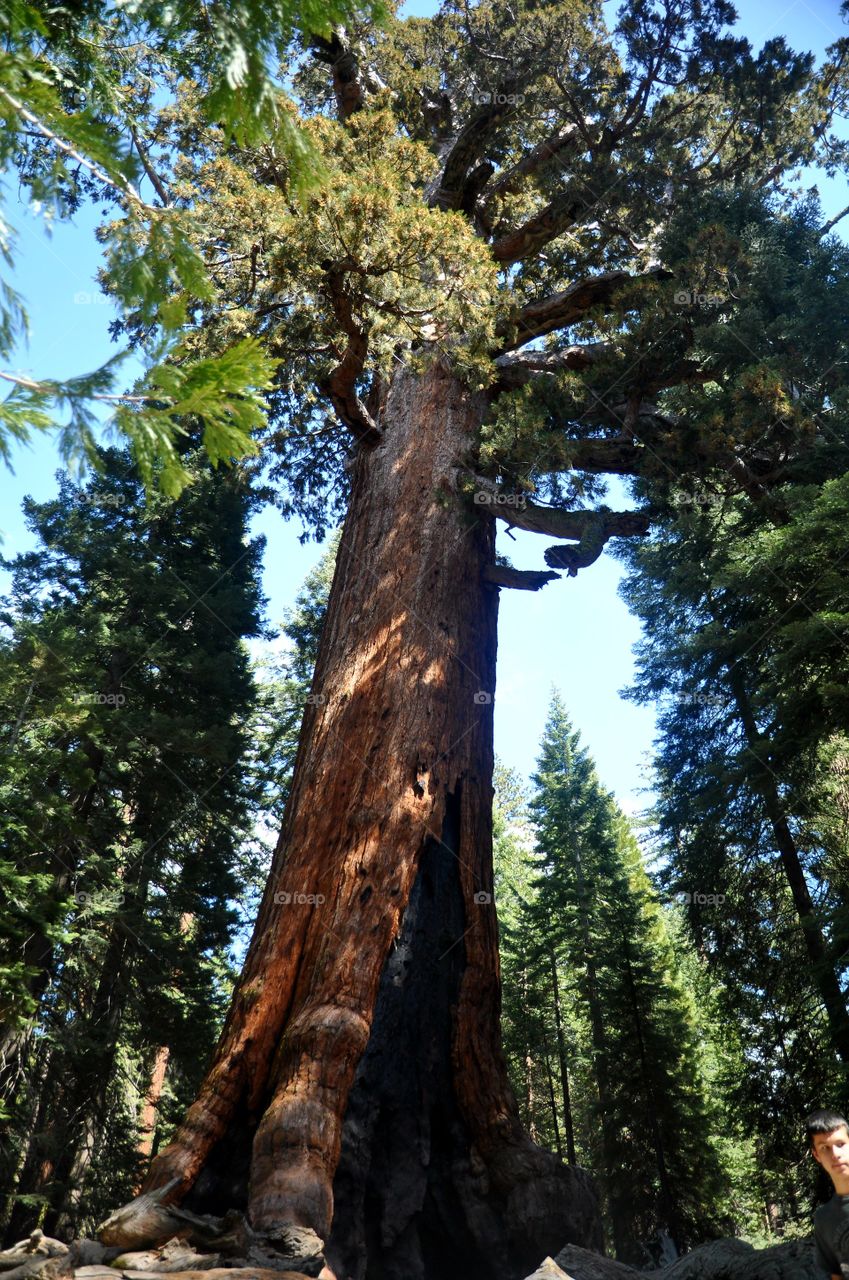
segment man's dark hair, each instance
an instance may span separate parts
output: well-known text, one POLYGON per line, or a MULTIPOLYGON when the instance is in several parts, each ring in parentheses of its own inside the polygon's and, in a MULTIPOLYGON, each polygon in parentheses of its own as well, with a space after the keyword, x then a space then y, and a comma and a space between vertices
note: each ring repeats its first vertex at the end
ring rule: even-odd
POLYGON ((845 1128, 849 1134, 849 1124, 843 1116, 833 1110, 821 1109, 810 1114, 806 1119, 805 1123, 806 1141, 813 1148, 813 1139, 815 1134, 827 1134, 841 1127, 845 1128))

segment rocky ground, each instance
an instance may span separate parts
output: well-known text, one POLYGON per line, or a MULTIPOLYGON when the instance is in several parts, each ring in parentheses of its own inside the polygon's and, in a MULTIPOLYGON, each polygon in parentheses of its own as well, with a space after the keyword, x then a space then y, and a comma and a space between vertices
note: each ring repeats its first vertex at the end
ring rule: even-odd
POLYGON ((823 1280, 823 1275, 815 1265, 813 1243, 809 1241, 794 1241, 759 1251, 739 1240, 730 1239, 717 1241, 700 1247, 660 1271, 642 1272, 574 1246, 566 1246, 555 1259, 547 1258, 529 1280, 635 1280, 651 1276, 661 1280, 823 1280))
MULTIPOLYGON (((293 1229, 271 1243, 257 1243, 239 1215, 217 1220, 197 1217, 179 1210, 158 1211, 152 1202, 143 1220, 135 1208, 129 1221, 121 1210, 100 1227, 100 1240, 80 1240, 67 1244, 44 1236, 41 1231, 0 1254, 0 1280, 119 1280, 208 1280, 336 1280, 321 1254, 322 1242, 310 1232, 293 1229), (148 1248, 132 1248, 133 1239, 147 1230, 147 1240, 161 1240, 148 1248)), ((636 1280, 650 1276, 658 1280, 824 1280, 815 1265, 811 1241, 794 1241, 760 1251, 733 1238, 701 1246, 661 1271, 643 1272, 575 1246, 567 1246, 554 1258, 546 1258, 528 1280, 636 1280)), ((443 1280, 464 1280, 459 1274, 443 1280)))

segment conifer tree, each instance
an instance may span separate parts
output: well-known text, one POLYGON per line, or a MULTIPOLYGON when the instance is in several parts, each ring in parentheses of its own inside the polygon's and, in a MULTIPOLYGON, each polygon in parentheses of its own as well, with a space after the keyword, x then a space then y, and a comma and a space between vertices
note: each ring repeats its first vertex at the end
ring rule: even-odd
POLYGON ((675 956, 636 841, 627 822, 601 784, 560 699, 555 694, 543 738, 531 807, 537 828, 539 891, 533 912, 572 971, 579 976, 578 991, 590 1028, 601 1140, 593 1154, 604 1190, 612 1237, 619 1259, 640 1263, 661 1234, 669 1234, 680 1250, 716 1233, 724 1180, 714 1140, 715 1122, 706 1096, 694 1010, 678 975, 675 956))
POLYGON ((236 920, 231 902, 242 894, 240 855, 256 805, 255 784, 247 770, 247 722, 256 699, 243 640, 262 629, 257 573, 260 544, 245 537, 253 500, 240 475, 199 472, 179 503, 146 502, 140 479, 127 454, 104 453, 101 472, 80 490, 63 478, 57 499, 25 508, 39 547, 11 561, 12 587, 5 605, 1 695, 5 712, 3 845, 14 892, 3 901, 10 918, 11 961, 4 956, 4 1090, 13 1125, 4 1184, 20 1198, 9 1229, 15 1237, 38 1215, 49 1230, 72 1231, 84 1218, 91 1228, 119 1186, 129 1192, 139 1179, 133 1152, 139 1109, 121 1081, 143 1078, 153 1055, 167 1046, 172 1095, 182 1101, 197 1081, 200 1054, 211 1050, 232 980, 226 959, 236 920))
POLYGON ((655 823, 667 892, 685 895, 689 932, 722 990, 723 1015, 739 1027, 746 1053, 746 1068, 727 1084, 737 1114, 761 1132, 763 1176, 772 1184, 767 1198, 794 1216, 792 1200, 799 1192, 797 1131, 793 1118, 823 1096, 845 1097, 845 887, 834 841, 835 813, 828 764, 836 749, 832 707, 844 697, 840 664, 822 658, 832 644, 830 617, 840 629, 841 600, 833 588, 820 597, 818 581, 832 577, 828 564, 840 551, 842 532, 836 528, 806 555, 805 579, 794 582, 793 524, 820 505, 814 489, 807 485, 782 496, 792 519, 785 525, 746 524, 732 506, 671 517, 640 555, 628 586, 628 600, 646 622, 636 697, 660 698, 655 823), (819 661, 819 680, 810 681, 799 643, 805 635, 819 661), (779 544, 786 554, 781 565, 769 553, 779 544))
POLYGON ((502 1020, 505 1050, 524 1122, 533 1139, 543 1143, 572 1165, 577 1161, 570 1075, 573 1064, 566 1052, 566 1038, 573 1044, 576 1028, 571 1024, 564 1030, 571 1004, 562 989, 554 947, 547 938, 541 947, 538 923, 531 910, 536 895, 532 860, 533 838, 525 787, 517 775, 497 762, 495 773, 494 852, 495 890, 498 912, 504 1002, 502 1020))

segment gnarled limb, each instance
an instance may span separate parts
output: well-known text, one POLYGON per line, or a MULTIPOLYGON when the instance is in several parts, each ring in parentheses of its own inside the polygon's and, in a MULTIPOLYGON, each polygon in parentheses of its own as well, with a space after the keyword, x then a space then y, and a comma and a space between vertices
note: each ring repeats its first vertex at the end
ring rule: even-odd
MULTIPOLYGON (((517 110, 516 100, 518 83, 515 77, 501 83, 489 102, 483 105, 470 118, 458 134, 445 159, 438 184, 431 194, 428 202, 431 207, 449 210, 464 208, 467 181, 471 172, 483 158, 486 146, 494 131, 504 118, 517 110)), ((492 173, 491 167, 484 180, 492 173)))
POLYGON ((510 566, 500 565, 486 567, 484 575, 485 580, 500 587, 537 591, 546 585, 549 581, 560 578, 559 573, 547 571, 520 570, 510 566))
POLYGON ((581 136, 578 126, 572 123, 556 131, 543 141, 535 146, 515 164, 501 173, 496 180, 491 183, 485 191, 486 201, 495 196, 511 194, 519 189, 527 177, 536 172, 546 164, 573 149, 581 136))
POLYGON ((324 382, 321 389, 327 395, 343 424, 351 430, 357 440, 370 447, 377 445, 383 437, 381 431, 356 391, 356 380, 362 374, 368 353, 368 333, 364 326, 358 325, 354 317, 351 300, 344 287, 345 275, 340 269, 327 272, 328 288, 336 318, 348 338, 348 345, 340 362, 324 382))
MULTIPOLYGON (((648 533, 650 521, 646 514, 635 511, 616 512, 606 511, 573 511, 539 506, 520 496, 509 493, 492 481, 482 477, 475 477, 479 496, 486 495, 487 501, 479 504, 489 506, 494 514, 510 526, 557 537, 578 540, 578 547, 550 547, 545 552, 545 561, 553 569, 565 568, 570 576, 576 576, 578 569, 589 565, 599 558, 608 540, 615 536, 643 536, 648 533)), ((491 575, 502 570, 497 566, 487 572, 488 581, 496 581, 491 575)), ((506 582, 502 585, 521 585, 515 582, 506 582)))
POLYGON ((557 351, 542 351, 510 352, 498 356, 494 362, 498 373, 495 393, 525 385, 538 376, 553 376, 562 371, 579 371, 589 367, 604 356, 615 353, 615 344, 603 341, 572 345, 557 351))
POLYGON ((542 507, 524 498, 519 502, 498 484, 484 477, 475 476, 475 482, 480 492, 490 495, 489 505, 493 514, 511 526, 542 534, 571 539, 583 539, 588 528, 602 525, 608 538, 614 536, 643 536, 649 529, 649 516, 638 511, 570 511, 555 507, 542 507))
POLYGON ((375 92, 385 86, 375 72, 361 66, 342 27, 336 29, 330 39, 315 34, 310 43, 310 49, 318 60, 328 65, 331 69, 339 119, 343 122, 363 107, 367 91, 375 92))
POLYGON ((527 305, 502 326, 506 341, 501 351, 511 351, 543 335, 574 324, 585 316, 588 311, 599 304, 608 303, 618 291, 628 286, 636 287, 662 279, 672 279, 672 273, 663 267, 655 266, 640 274, 619 270, 609 271, 575 282, 565 290, 527 305))
POLYGON ((524 224, 496 240, 491 247, 493 256, 498 263, 509 265, 535 254, 546 244, 575 223, 580 214, 590 207, 597 197, 588 192, 573 192, 567 189, 524 224))

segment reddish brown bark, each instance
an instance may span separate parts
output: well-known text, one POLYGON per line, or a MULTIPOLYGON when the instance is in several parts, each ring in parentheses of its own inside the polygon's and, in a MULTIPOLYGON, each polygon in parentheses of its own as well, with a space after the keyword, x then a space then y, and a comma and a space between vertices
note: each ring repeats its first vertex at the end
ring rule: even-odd
MULTIPOLYGON (((491 895, 492 724, 498 590, 483 575, 495 556, 492 518, 458 493, 457 474, 473 450, 485 404, 437 364, 427 374, 397 373, 381 416, 382 444, 360 451, 286 817, 244 970, 210 1071, 176 1138, 154 1161, 145 1190, 181 1179, 169 1200, 220 1211, 239 1198, 239 1170, 250 1161, 247 1206, 253 1229, 272 1239, 286 1223, 309 1226, 327 1240, 334 1215, 333 1181, 342 1150, 352 1085, 359 1081, 355 1111, 391 1087, 403 1093, 422 1056, 445 1085, 428 1104, 439 1121, 426 1120, 386 1171, 415 1201, 402 1210, 383 1204, 397 1238, 417 1216, 456 1214, 439 1196, 427 1168, 433 1154, 418 1152, 424 1183, 412 1170, 409 1146, 423 1142, 446 1153, 445 1176, 453 1169, 464 1214, 473 1217, 472 1201, 489 1203, 486 1228, 456 1225, 471 1253, 484 1247, 481 1234, 502 1232, 493 1248, 532 1260, 571 1237, 596 1242, 593 1194, 583 1179, 531 1144, 521 1127, 500 1047, 500 997, 496 915, 491 895), (410 955, 410 980, 397 967, 399 950, 410 955)), ((370 1247, 368 1225, 350 1225, 337 1236, 349 1270, 370 1247)), ((427 1275, 426 1247, 410 1243, 407 1276, 427 1275)), ((406 1098, 400 1118, 421 1107, 430 1085, 423 1076, 418 1099, 406 1098)), ((364 1158, 349 1122, 347 1168, 364 1158)), ((370 1144, 386 1143, 386 1133, 371 1132, 370 1144)), ((509 1275, 503 1255, 492 1275, 509 1275)))
POLYGON ((160 1046, 157 1050, 152 1069, 148 1089, 141 1110, 139 1122, 139 1137, 137 1149, 140 1155, 149 1157, 152 1153, 158 1110, 170 1055, 169 1046, 160 1046))

